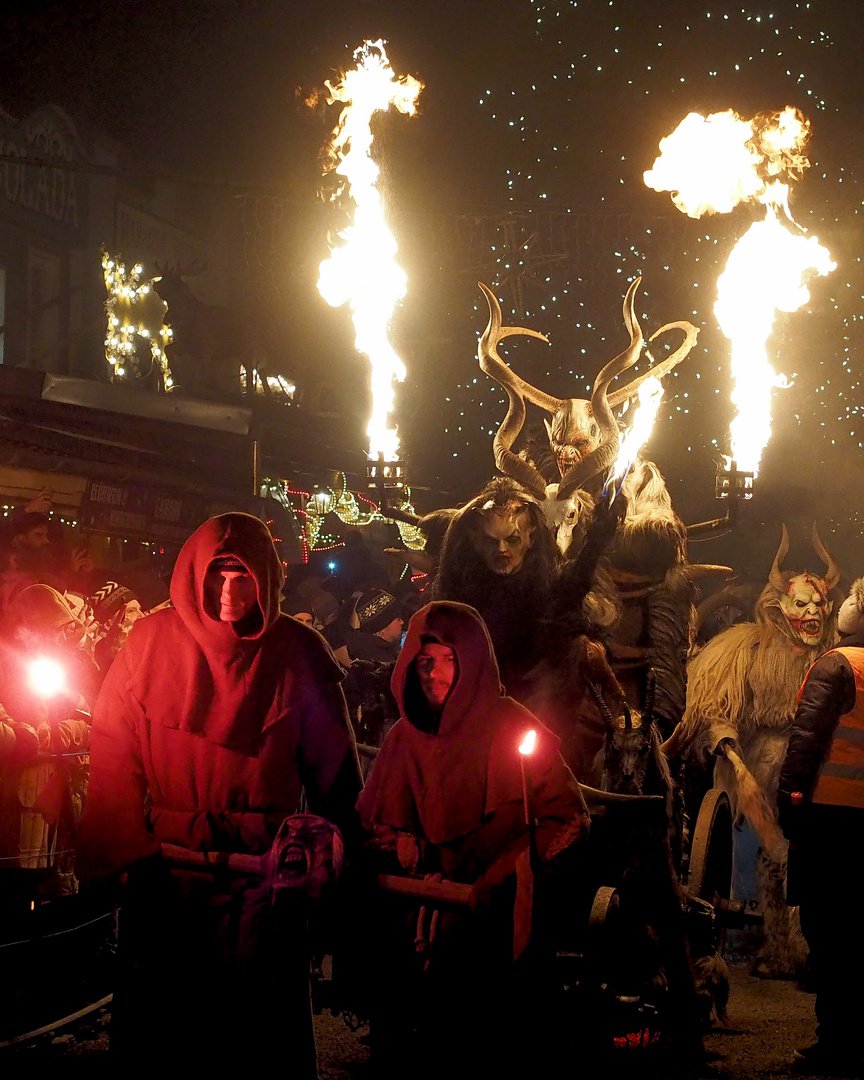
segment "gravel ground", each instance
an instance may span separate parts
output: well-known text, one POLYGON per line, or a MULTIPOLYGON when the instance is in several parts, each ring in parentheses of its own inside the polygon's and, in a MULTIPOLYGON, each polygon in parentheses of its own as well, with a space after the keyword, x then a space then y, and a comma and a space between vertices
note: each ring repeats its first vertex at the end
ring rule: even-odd
MULTIPOLYGON (((804 1075, 793 1068, 793 1049, 811 1043, 814 1029, 813 996, 799 989, 794 982, 760 980, 750 975, 744 962, 731 966, 732 989, 726 1025, 714 1029, 704 1038, 710 1064, 691 1080, 785 1080, 804 1075)), ((46 1034, 28 1045, 0 1052, 0 1072, 4 1076, 34 1076, 55 1061, 64 1068, 74 1065, 72 1059, 87 1058, 87 1077, 108 1076, 107 1010, 102 1015, 66 1030, 46 1034)), ((365 1031, 352 1032, 341 1019, 325 1013, 315 1019, 321 1080, 355 1080, 368 1060, 368 1051, 361 1037, 365 1031)), ((675 1070, 650 1059, 652 1051, 620 1051, 609 1069, 604 1069, 604 1080, 651 1077, 666 1080, 675 1070)), ((821 1074, 806 1074, 814 1080, 828 1080, 821 1074)))

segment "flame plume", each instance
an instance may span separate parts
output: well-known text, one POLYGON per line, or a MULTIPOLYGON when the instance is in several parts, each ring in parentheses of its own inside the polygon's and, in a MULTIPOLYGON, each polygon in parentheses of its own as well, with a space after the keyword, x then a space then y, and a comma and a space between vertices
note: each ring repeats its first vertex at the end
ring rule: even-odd
POLYGON ((332 248, 330 257, 320 264, 318 290, 327 303, 335 307, 350 303, 357 350, 369 358, 371 369, 372 415, 367 429, 370 459, 382 453, 387 461, 397 457, 399 443, 397 431, 388 424, 394 401, 394 381, 403 381, 407 370, 387 339, 387 329, 394 310, 407 291, 407 277, 395 261, 397 246, 386 224, 378 183, 379 167, 372 157, 373 141, 371 122, 375 113, 393 106, 400 112, 413 116, 423 84, 410 76, 396 77, 389 63, 382 41, 366 41, 353 55, 359 66, 343 75, 335 85, 327 82, 330 103, 345 103, 327 150, 328 167, 344 178, 336 197, 345 194, 354 204, 353 222, 338 234, 341 244, 332 248))
POLYGON ((758 201, 765 206, 765 219, 754 224, 737 242, 718 281, 718 296, 714 310, 722 330, 731 343, 732 399, 737 411, 730 427, 731 456, 739 469, 756 474, 771 431, 771 388, 789 386, 785 376, 776 374, 767 359, 766 347, 777 310, 792 313, 810 300, 805 280, 814 273, 824 276, 836 267, 828 251, 794 222, 788 206, 789 181, 800 177, 809 165, 805 152, 810 123, 798 110, 788 106, 782 112, 765 114, 745 122, 731 110, 706 117, 691 112, 671 135, 660 141, 660 155, 643 179, 650 188, 671 191, 674 204, 690 217, 729 212, 742 201, 758 201))
POLYGON ((604 487, 605 492, 616 481, 623 480, 644 444, 650 437, 664 392, 660 380, 652 376, 639 386, 637 393, 637 400, 630 427, 622 438, 618 455, 604 487))

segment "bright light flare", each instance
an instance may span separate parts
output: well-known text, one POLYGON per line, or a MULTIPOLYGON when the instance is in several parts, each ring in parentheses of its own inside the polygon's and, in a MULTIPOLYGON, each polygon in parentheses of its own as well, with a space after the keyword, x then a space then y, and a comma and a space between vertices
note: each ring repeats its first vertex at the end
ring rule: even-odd
POLYGON ((49 698, 65 691, 67 687, 65 670, 60 663, 45 657, 30 661, 28 669, 28 679, 31 689, 41 697, 49 698))
POLYGON ((614 481, 623 479, 629 471, 639 452, 651 434, 664 392, 660 380, 653 376, 646 379, 637 389, 637 402, 634 408, 631 425, 622 439, 619 452, 607 482, 607 487, 614 481))
POLYGON ((400 112, 413 116, 423 84, 409 75, 397 78, 390 65, 382 41, 366 42, 353 53, 359 67, 344 74, 336 85, 327 83, 330 104, 339 101, 345 103, 328 149, 329 167, 345 179, 337 194, 346 194, 354 204, 353 222, 338 234, 340 245, 333 247, 330 257, 320 264, 318 288, 325 301, 335 308, 349 302, 354 323, 356 348, 370 359, 371 370, 372 415, 367 429, 370 459, 383 453, 385 460, 394 460, 398 454, 399 441, 396 429, 389 426, 394 400, 394 382, 405 380, 405 365, 390 344, 386 333, 395 308, 407 293, 407 277, 396 261, 397 245, 386 223, 378 184, 380 168, 373 158, 372 116, 393 106, 400 112))
POLYGON ((537 734, 535 730, 531 729, 526 734, 522 742, 519 746, 519 752, 524 756, 532 754, 535 750, 537 738, 537 734))
POLYGON ((731 456, 739 470, 756 474, 771 431, 771 389, 789 386, 785 376, 776 374, 767 359, 767 345, 777 311, 794 312, 810 299, 805 280, 814 274, 825 275, 836 267, 828 251, 794 222, 788 206, 789 182, 801 176, 809 164, 805 151, 810 132, 809 121, 796 109, 789 107, 745 122, 731 110, 706 117, 691 112, 660 145, 661 154, 643 178, 650 188, 670 191, 676 207, 693 218, 712 212, 727 213, 745 199, 765 205, 765 220, 755 223, 736 244, 718 281, 718 296, 714 310, 722 330, 731 343, 731 363, 734 385, 731 396, 737 411, 730 427, 731 456))

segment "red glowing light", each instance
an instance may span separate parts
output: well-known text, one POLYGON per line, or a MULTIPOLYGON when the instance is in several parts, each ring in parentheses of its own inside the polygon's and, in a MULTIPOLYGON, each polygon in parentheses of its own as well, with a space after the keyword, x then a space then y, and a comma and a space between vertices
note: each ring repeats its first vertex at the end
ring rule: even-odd
POLYGON ((55 661, 47 658, 38 658, 30 662, 28 672, 30 687, 38 695, 46 698, 55 696, 67 689, 65 671, 61 665, 55 661))

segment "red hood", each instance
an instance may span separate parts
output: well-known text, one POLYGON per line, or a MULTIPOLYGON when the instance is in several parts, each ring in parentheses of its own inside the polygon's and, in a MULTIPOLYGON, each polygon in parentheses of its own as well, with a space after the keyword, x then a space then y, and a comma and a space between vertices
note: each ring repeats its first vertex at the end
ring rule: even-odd
POLYGON ((481 714, 502 695, 499 671, 486 625, 474 608, 464 604, 448 601, 434 601, 418 611, 410 621, 405 641, 392 674, 391 687, 400 709, 401 718, 413 726, 412 716, 424 701, 413 667, 414 662, 424 643, 431 640, 454 650, 458 667, 458 675, 444 706, 437 732, 440 736, 453 735, 466 717, 481 714))
POLYGON ((200 526, 185 543, 178 557, 172 577, 170 592, 172 602, 184 624, 202 648, 231 646, 238 640, 257 641, 279 618, 280 591, 285 576, 270 534, 265 524, 257 518, 243 513, 233 512, 212 518, 200 526), (208 612, 204 592, 204 583, 207 570, 215 558, 232 556, 244 564, 256 581, 260 618, 236 623, 221 623, 216 612, 208 612))

